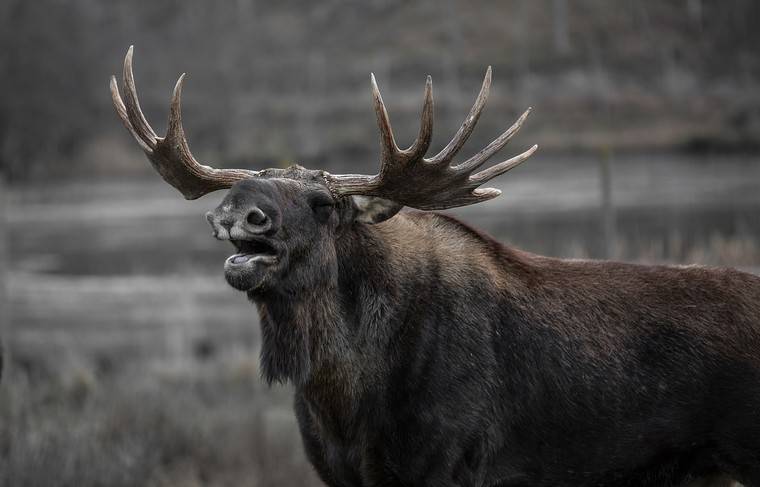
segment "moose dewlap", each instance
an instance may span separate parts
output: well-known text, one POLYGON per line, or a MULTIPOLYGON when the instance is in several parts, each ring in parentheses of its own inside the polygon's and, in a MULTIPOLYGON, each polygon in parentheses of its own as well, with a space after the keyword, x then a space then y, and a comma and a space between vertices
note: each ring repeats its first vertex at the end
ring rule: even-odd
POLYGON ((438 154, 427 158, 433 123, 432 83, 427 78, 419 136, 409 149, 398 149, 374 76, 371 85, 381 138, 381 163, 378 175, 341 175, 298 167, 260 170, 218 169, 199 164, 191 155, 181 123, 180 102, 183 76, 174 88, 167 135, 158 137, 141 112, 134 83, 131 47, 124 62, 123 99, 113 77, 111 90, 116 111, 160 175, 188 199, 230 187, 222 203, 206 215, 217 239, 230 240, 236 251, 223 265, 227 281, 255 302, 262 324, 261 368, 267 381, 292 382, 295 388, 295 408, 308 458, 329 486, 668 486, 721 473, 749 486, 760 486, 760 278, 734 270, 561 260, 512 249, 444 214, 400 209, 434 210, 473 204, 498 196, 499 190, 479 186, 526 160, 536 148, 482 170, 482 166, 519 130, 529 112, 485 148, 462 163, 452 162, 472 131, 485 104, 491 81, 490 67, 473 107, 452 140, 438 154))

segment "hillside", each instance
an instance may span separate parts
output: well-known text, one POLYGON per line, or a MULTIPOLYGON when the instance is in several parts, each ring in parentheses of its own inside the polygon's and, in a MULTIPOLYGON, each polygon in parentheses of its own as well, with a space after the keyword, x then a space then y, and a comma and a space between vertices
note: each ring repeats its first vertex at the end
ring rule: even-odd
POLYGON ((402 144, 411 141, 416 128, 425 74, 433 75, 437 104, 436 147, 441 147, 457 127, 476 94, 486 66, 494 65, 494 84, 489 105, 467 150, 479 149, 529 105, 536 109, 515 146, 539 143, 543 151, 756 150, 760 144, 760 30, 760 4, 749 0, 722 1, 600 2, 596 0, 434 1, 403 2, 398 0, 302 2, 163 0, 151 2, 76 0, 8 1, 0 5, 0 69, 0 160, 13 179, 87 172, 106 175, 149 171, 111 110, 107 87, 108 75, 118 73, 127 46, 135 44, 135 69, 144 109, 160 133, 163 129, 171 89, 179 73, 188 72, 184 101, 186 126, 195 155, 220 165, 281 165, 293 161, 332 168, 371 170, 376 159, 376 132, 369 96, 369 72, 376 73, 402 144))

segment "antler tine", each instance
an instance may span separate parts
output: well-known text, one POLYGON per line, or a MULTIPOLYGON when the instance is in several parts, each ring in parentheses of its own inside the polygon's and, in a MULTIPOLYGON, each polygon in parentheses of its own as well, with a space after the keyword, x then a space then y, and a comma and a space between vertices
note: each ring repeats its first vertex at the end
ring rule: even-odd
MULTIPOLYGON (((520 154, 507 160, 490 167, 470 176, 469 180, 480 185, 494 178, 495 177, 507 172, 520 164, 526 160, 538 149, 538 145, 534 144, 531 148, 520 154)), ((493 188, 484 188, 487 190, 493 188)))
POLYGON ((466 142, 473 131, 478 121, 487 100, 489 94, 492 77, 492 70, 490 65, 487 70, 479 93, 469 113, 452 139, 438 154, 428 160, 434 164, 450 162, 463 146, 466 142))
POLYGON ((374 74, 371 72, 371 84, 375 110, 381 138, 381 150, 383 155, 383 159, 390 157, 400 151, 395 141, 389 117, 377 84, 374 74))
POLYGON ((171 102, 167 133, 164 138, 158 137, 148 123, 140 109, 132 69, 132 61, 133 47, 130 46, 124 61, 124 83, 125 97, 122 101, 115 75, 111 77, 110 88, 115 109, 124 124, 145 152, 155 170, 170 184, 180 191, 186 199, 195 199, 215 190, 229 188, 237 181, 258 176, 259 172, 242 169, 215 169, 198 163, 192 155, 185 136, 181 116, 181 93, 185 75, 180 76, 175 86, 171 102))
POLYGON ((173 90, 167 129, 166 140, 175 140, 180 143, 187 144, 184 134, 184 129, 182 124, 181 107, 181 97, 184 80, 186 73, 183 73, 178 79, 173 90))
POLYGON ((135 131, 145 142, 150 148, 155 148, 157 138, 156 134, 144 116, 139 104, 133 72, 132 66, 133 50, 133 46, 130 46, 124 60, 123 72, 123 76, 125 96, 125 104, 129 119, 135 131))
POLYGON ((433 116, 434 107, 432 91, 432 78, 428 75, 426 81, 424 96, 424 100, 419 133, 417 138, 410 148, 406 151, 411 159, 423 158, 429 148, 432 138, 434 117, 433 116))
POLYGON ((195 160, 189 148, 182 123, 181 108, 181 96, 185 73, 178 78, 173 91, 166 135, 161 142, 162 149, 166 147, 177 152, 166 154, 170 157, 175 157, 180 163, 175 165, 153 164, 165 180, 184 193, 188 190, 182 185, 188 175, 200 179, 213 179, 215 169, 203 166, 195 160), (183 170, 177 173, 178 166, 183 170))
POLYGON ((492 141, 489 145, 467 160, 456 166, 455 169, 466 171, 471 171, 476 169, 504 147, 508 142, 520 129, 532 110, 530 106, 518 119, 514 124, 498 137, 492 141))
POLYGON ((124 103, 119 93, 116 77, 112 75, 110 81, 110 89, 113 103, 118 115, 127 129, 138 143, 146 154, 152 154, 152 149, 135 130, 130 120, 124 103))

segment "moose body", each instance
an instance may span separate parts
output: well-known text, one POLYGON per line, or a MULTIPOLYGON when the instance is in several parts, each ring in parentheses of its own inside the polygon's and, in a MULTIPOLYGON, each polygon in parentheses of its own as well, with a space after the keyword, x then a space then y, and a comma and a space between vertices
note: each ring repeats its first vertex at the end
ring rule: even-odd
POLYGON ((261 369, 268 382, 291 382, 295 388, 295 408, 307 455, 322 478, 330 487, 421 486, 498 487, 559 486, 670 486, 718 474, 760 487, 760 278, 733 270, 552 259, 510 248, 442 213, 400 210, 404 205, 427 211, 471 204, 498 196, 498 190, 478 186, 527 159, 536 148, 481 171, 474 172, 515 134, 529 112, 478 154, 457 165, 451 162, 473 129, 489 91, 490 68, 472 110, 451 142, 435 157, 425 158, 432 132, 432 90, 428 78, 420 132, 414 145, 403 151, 396 146, 385 107, 373 79, 373 92, 382 141, 382 168, 377 176, 339 175, 298 167, 257 171, 210 168, 194 161, 185 139, 180 116, 181 77, 175 89, 166 137, 157 137, 139 109, 132 73, 130 49, 125 60, 123 100, 113 77, 111 87, 115 109, 163 178, 191 199, 217 189, 231 188, 219 206, 206 215, 216 238, 232 242, 237 252, 225 261, 225 278, 257 305, 262 327, 261 369))
POLYGON ((657 267, 605 262, 555 260, 510 249, 445 215, 409 212, 376 226, 356 225, 336 240, 337 267, 320 285, 320 293, 303 299, 289 295, 252 296, 262 313, 264 370, 269 378, 301 377, 296 386, 296 411, 309 458, 329 486, 415 485, 510 486, 678 485, 679 480, 727 470, 746 481, 757 479, 760 445, 760 278, 733 270, 692 267, 657 267), (309 365, 279 362, 289 357, 298 362, 310 357, 309 365), (314 331, 320 333, 305 343, 300 335, 314 331), (304 350, 293 350, 292 343, 303 343, 304 350))

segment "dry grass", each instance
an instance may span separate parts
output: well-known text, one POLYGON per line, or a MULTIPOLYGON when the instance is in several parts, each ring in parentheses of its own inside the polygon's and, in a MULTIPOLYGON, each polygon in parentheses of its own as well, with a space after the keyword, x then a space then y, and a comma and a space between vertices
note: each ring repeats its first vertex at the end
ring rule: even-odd
POLYGON ((0 394, 0 484, 8 486, 196 486, 265 486, 320 485, 303 455, 295 421, 289 409, 288 390, 263 390, 249 359, 239 357, 233 361, 195 364, 196 373, 170 371, 148 365, 119 376, 110 376, 91 367, 57 371, 54 363, 14 364, 0 394))

